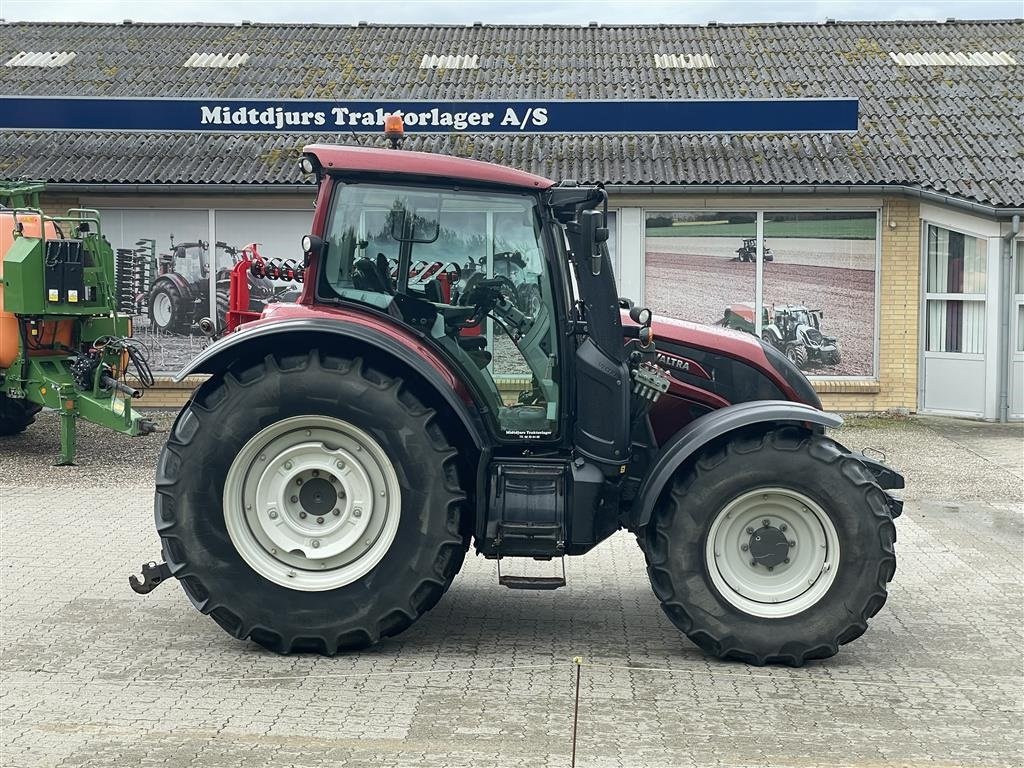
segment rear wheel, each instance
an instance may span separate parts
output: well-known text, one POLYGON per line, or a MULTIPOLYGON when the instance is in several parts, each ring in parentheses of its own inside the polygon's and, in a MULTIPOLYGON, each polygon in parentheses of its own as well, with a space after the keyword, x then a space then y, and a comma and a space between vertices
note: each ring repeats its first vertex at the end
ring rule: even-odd
POLYGON ((180 334, 187 334, 191 327, 192 321, 191 309, 187 297, 183 296, 177 285, 165 278, 159 282, 152 288, 149 298, 149 316, 154 327, 165 332, 180 334))
POLYGON ((882 491, 867 470, 828 439, 793 427, 737 437, 721 448, 704 454, 675 479, 672 489, 656 511, 644 537, 650 579, 668 617, 694 642, 711 655, 757 664, 784 663, 799 667, 807 660, 835 655, 839 646, 860 636, 887 598, 886 586, 895 572, 895 531, 882 491))
POLYGON ((215 301, 217 316, 217 325, 218 331, 224 331, 227 327, 227 316, 230 306, 230 302, 229 293, 227 289, 218 288, 216 292, 215 301))
POLYGON ((42 410, 41 406, 26 400, 12 398, 0 393, 0 436, 8 436, 18 434, 22 432, 35 421, 35 416, 42 410))
POLYGON ((367 646, 404 630, 437 602, 461 567, 466 547, 460 526, 464 495, 454 462, 455 454, 435 416, 403 383, 357 361, 318 355, 315 351, 305 356, 273 358, 210 383, 179 417, 158 463, 156 518, 167 561, 194 604, 233 636, 251 639, 277 652, 314 651, 327 654, 367 646))

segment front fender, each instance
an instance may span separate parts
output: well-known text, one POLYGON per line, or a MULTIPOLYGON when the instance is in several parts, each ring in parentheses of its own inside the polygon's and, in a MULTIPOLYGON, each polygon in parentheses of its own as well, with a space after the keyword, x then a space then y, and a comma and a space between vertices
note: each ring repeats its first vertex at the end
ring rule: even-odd
POLYGON ((633 503, 630 513, 630 529, 637 530, 648 523, 658 498, 678 468, 712 441, 732 431, 757 424, 773 424, 782 423, 809 424, 821 429, 840 426, 843 422, 842 418, 801 403, 777 400, 759 400, 741 403, 716 410, 699 417, 679 431, 659 451, 633 503))
POLYGON ((246 324, 237 331, 224 337, 205 349, 173 378, 180 382, 187 376, 198 373, 215 374, 225 371, 233 364, 252 355, 261 358, 273 349, 297 352, 318 345, 317 337, 337 342, 354 342, 361 347, 369 347, 396 360, 416 374, 443 399, 461 423, 477 449, 484 447, 483 427, 474 409, 460 398, 453 385, 457 380, 454 374, 442 375, 448 368, 435 356, 426 357, 423 349, 416 349, 374 327, 332 318, 291 318, 246 324))

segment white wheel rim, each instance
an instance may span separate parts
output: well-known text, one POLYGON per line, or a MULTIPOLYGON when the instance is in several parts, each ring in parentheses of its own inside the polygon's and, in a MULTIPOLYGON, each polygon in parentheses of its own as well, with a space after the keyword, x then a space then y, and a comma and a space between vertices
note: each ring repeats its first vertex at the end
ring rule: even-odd
POLYGON ((152 311, 154 320, 157 325, 164 328, 170 324, 172 313, 172 307, 170 297, 165 293, 161 292, 156 295, 152 304, 152 311))
POLYGON ((393 542, 398 529, 401 506, 401 493, 395 469, 382 448, 371 436, 348 422, 324 416, 302 416, 285 419, 269 426, 249 440, 232 463, 225 481, 223 506, 227 531, 239 555, 260 575, 278 585, 301 591, 325 591, 345 586, 361 578, 380 562, 393 542))
POLYGON ((839 538, 835 526, 819 504, 803 494, 789 489, 773 487, 752 490, 731 501, 716 516, 709 531, 705 553, 711 580, 718 593, 733 606, 753 616, 769 618, 784 618, 806 610, 819 602, 834 583, 840 562, 839 538))

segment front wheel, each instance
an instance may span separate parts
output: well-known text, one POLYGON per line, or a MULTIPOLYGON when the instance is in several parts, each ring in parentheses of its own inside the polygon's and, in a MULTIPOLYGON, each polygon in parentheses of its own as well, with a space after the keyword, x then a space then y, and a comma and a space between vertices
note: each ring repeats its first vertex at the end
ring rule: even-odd
POLYGON ((738 436, 722 447, 705 454, 677 476, 664 502, 657 508, 643 538, 651 583, 667 615, 691 640, 711 655, 757 664, 782 663, 800 667, 806 660, 834 656, 839 646, 858 638, 887 599, 887 585, 895 571, 895 530, 883 493, 867 469, 827 438, 796 428, 783 428, 768 433, 738 436))
POLYGON ((443 433, 436 412, 423 405, 425 395, 362 362, 323 355, 314 350, 306 356, 268 357, 260 364, 210 380, 180 415, 157 464, 156 520, 165 558, 195 606, 238 639, 250 638, 276 652, 313 651, 326 654, 367 646, 404 630, 438 601, 461 566, 466 548, 461 523, 464 494, 455 464, 456 453, 443 433))

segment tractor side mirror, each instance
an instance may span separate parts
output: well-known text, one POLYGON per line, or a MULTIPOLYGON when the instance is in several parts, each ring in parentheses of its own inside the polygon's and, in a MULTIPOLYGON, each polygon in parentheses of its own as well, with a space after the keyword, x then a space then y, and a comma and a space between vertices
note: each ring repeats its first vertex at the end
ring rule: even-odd
POLYGON ((609 233, 604 221, 604 214, 597 210, 586 210, 581 212, 580 219, 581 238, 583 249, 582 257, 590 257, 591 271, 594 276, 600 275, 603 261, 602 244, 608 240, 609 233))

